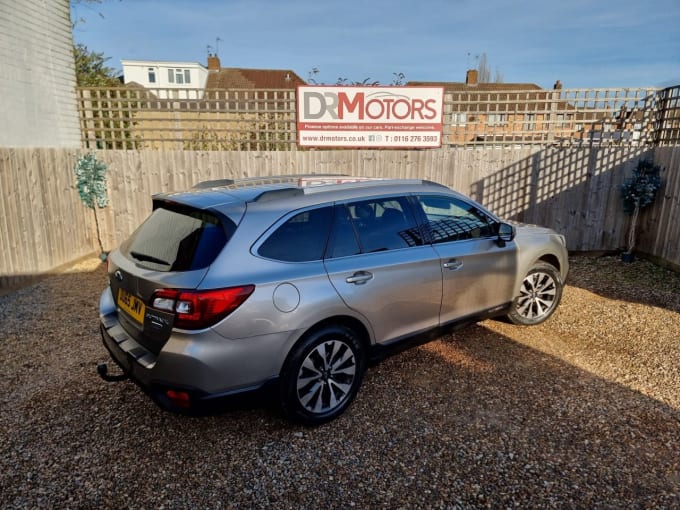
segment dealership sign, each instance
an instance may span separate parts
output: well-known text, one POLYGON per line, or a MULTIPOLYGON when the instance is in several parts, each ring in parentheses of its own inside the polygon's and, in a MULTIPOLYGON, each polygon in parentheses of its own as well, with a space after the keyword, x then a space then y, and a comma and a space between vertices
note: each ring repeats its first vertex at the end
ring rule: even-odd
POLYGON ((352 87, 330 86, 300 86, 297 90, 297 124, 299 145, 306 147, 366 147, 407 148, 440 147, 442 133, 443 87, 352 87))

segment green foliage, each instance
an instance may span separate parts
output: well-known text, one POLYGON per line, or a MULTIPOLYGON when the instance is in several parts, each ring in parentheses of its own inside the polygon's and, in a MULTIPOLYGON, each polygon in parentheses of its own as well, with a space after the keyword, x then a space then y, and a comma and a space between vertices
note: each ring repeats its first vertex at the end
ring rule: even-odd
MULTIPOLYGON (((379 86, 382 84, 377 80, 370 79, 370 77, 360 81, 352 80, 342 77, 338 77, 334 84, 335 85, 344 86, 348 85, 355 86, 379 86)), ((307 83, 311 85, 322 85, 325 83, 320 83, 316 78, 320 71, 318 68, 314 67, 308 73, 307 83)), ((394 77, 389 86, 405 86, 405 74, 401 72, 398 73, 392 73, 394 77)))
POLYGON ((335 85, 340 85, 363 86, 379 86, 380 82, 376 80, 371 80, 371 78, 366 78, 361 81, 351 81, 346 78, 340 77, 336 81, 335 85))
POLYGON ((633 214, 636 208, 640 210, 645 208, 653 203, 657 192, 661 185, 661 180, 660 175, 661 167, 655 164, 650 160, 640 160, 637 165, 633 170, 633 176, 626 179, 621 189, 622 193, 624 212, 628 214, 633 214))
POLYGON ((82 201, 88 208, 95 209, 95 204, 100 208, 105 207, 108 203, 106 180, 106 175, 107 165, 100 161, 98 161, 93 153, 87 153, 78 160, 74 169, 76 177, 77 188, 82 201))
POLYGON ((120 79, 115 76, 116 70, 105 65, 109 58, 100 53, 89 51, 84 44, 76 44, 73 51, 76 70, 77 86, 91 89, 81 93, 82 106, 88 113, 86 128, 87 147, 91 148, 124 149, 136 149, 139 145, 132 135, 131 127, 135 124, 133 117, 138 105, 135 100, 137 92, 123 87, 120 79))
POLYGON ((116 87, 121 85, 120 81, 116 76, 116 72, 113 68, 106 66, 106 62, 110 59, 103 54, 91 51, 83 44, 75 44, 73 50, 75 63, 77 86, 84 87, 116 87))

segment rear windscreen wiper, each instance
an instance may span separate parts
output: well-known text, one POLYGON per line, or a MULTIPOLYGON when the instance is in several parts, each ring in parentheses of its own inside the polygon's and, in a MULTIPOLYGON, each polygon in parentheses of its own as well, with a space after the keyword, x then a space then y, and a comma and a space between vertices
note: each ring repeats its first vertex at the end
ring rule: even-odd
POLYGON ((137 260, 151 262, 156 264, 160 264, 169 266, 172 265, 168 262, 150 255, 145 254, 133 251, 131 250, 130 255, 137 260))

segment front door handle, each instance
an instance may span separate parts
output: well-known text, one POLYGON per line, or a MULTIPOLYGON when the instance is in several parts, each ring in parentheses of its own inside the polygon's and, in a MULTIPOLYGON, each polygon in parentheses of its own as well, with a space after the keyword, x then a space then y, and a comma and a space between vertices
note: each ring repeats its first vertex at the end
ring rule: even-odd
POLYGON ((450 270, 454 271, 459 269, 463 266, 462 262, 456 259, 451 259, 443 264, 443 267, 450 270))
POLYGON ((346 282, 350 284, 354 284, 359 285, 364 284, 373 278, 373 274, 369 272, 364 271, 360 271, 355 273, 351 276, 346 278, 346 282))

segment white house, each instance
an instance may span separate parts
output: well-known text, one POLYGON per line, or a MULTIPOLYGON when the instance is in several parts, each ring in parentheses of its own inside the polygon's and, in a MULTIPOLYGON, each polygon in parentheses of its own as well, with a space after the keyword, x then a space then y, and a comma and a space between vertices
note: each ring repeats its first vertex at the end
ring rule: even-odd
POLYGON ((149 89, 156 89, 155 94, 162 99, 202 99, 208 76, 208 69, 199 63, 195 62, 157 61, 121 60, 125 84, 135 83, 149 89))

